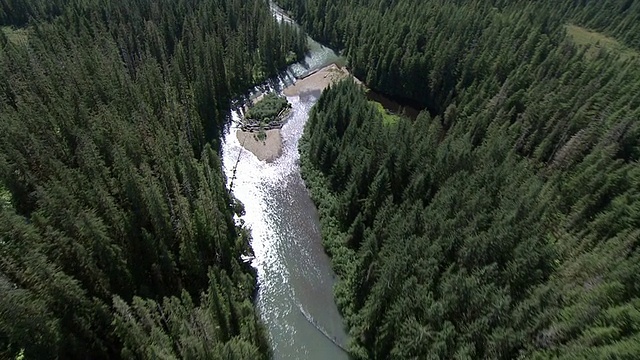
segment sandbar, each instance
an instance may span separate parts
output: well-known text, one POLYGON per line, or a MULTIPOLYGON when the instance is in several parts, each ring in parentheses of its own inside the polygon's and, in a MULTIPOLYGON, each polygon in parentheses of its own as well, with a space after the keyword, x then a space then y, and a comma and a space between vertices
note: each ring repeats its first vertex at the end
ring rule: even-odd
MULTIPOLYGON (((238 129, 236 135, 241 145, 256 156, 261 161, 271 162, 278 158, 282 153, 282 139, 280 129, 265 130, 266 138, 262 139, 258 139, 258 132, 248 132, 238 129)), ((293 84, 284 89, 283 94, 290 97, 303 95, 305 93, 322 91, 331 84, 350 76, 349 72, 344 68, 339 67, 335 64, 330 65, 321 69, 310 75, 298 80, 293 84)))
POLYGON ((339 67, 335 64, 328 65, 330 66, 325 67, 310 75, 298 80, 292 85, 284 89, 283 93, 287 96, 298 96, 306 92, 321 91, 328 87, 331 84, 347 77, 351 74, 344 68, 339 67))
POLYGON ((260 161, 272 162, 282 154, 282 138, 280 133, 280 129, 267 130, 264 132, 266 136, 263 140, 259 139, 257 132, 245 132, 238 128, 236 135, 241 145, 256 156, 260 161))

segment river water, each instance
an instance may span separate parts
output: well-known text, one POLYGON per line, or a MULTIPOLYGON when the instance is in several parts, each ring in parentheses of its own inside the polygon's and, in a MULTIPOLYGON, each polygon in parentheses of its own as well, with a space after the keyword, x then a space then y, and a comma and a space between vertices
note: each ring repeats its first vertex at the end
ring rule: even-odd
MULTIPOLYGON (((311 108, 319 98, 320 93, 309 93, 299 96, 287 97, 292 106, 291 116, 282 129, 283 155, 271 163, 260 161, 250 152, 242 148, 236 136, 236 124, 241 115, 236 111, 231 114, 232 122, 223 139, 222 150, 223 165, 233 193, 245 206, 245 215, 240 219, 251 229, 253 250, 255 255, 252 264, 257 268, 259 287, 256 304, 260 315, 267 328, 275 359, 348 359, 347 355, 338 345, 346 346, 347 336, 333 297, 334 273, 322 246, 318 215, 300 175, 298 143, 311 108)), ((310 52, 302 62, 293 65, 279 77, 253 89, 253 95, 266 91, 275 91, 279 93, 298 76, 341 60, 333 51, 309 39, 310 52)), ((284 16, 280 10, 274 7, 274 16, 280 21, 293 21, 284 16)))

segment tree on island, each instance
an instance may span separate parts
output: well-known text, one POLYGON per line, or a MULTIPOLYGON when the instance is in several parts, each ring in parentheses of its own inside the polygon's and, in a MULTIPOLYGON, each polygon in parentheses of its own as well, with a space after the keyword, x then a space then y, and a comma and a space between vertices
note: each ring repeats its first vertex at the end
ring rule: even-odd
POLYGON ((246 122, 243 127, 244 130, 251 131, 259 130, 264 128, 268 129, 279 128, 282 126, 284 117, 291 108, 291 105, 284 96, 280 96, 274 93, 267 94, 247 111, 245 115, 246 122))

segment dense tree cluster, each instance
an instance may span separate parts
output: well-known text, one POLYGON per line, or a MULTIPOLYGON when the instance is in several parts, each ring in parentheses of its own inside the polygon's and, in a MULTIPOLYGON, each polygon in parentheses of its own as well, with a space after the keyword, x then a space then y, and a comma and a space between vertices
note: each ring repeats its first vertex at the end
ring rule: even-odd
POLYGON ((498 82, 503 81, 509 73, 520 66, 522 59, 513 55, 517 49, 522 57, 544 49, 535 47, 559 43, 565 34, 558 27, 560 23, 576 23, 626 39, 627 44, 640 50, 640 43, 634 39, 640 37, 640 3, 620 0, 575 2, 511 0, 474 1, 429 1, 345 0, 313 1, 281 0, 282 5, 291 11, 313 37, 336 48, 345 50, 352 73, 372 88, 397 97, 411 100, 429 108, 434 113, 442 113, 457 95, 458 90, 469 86, 474 79, 496 77, 498 82), (625 8, 622 3, 634 3, 625 8))
MULTIPOLYGON (((640 358, 640 160, 640 69, 637 57, 623 57, 604 48, 595 54, 572 42, 564 27, 569 22, 588 24, 591 1, 571 12, 555 11, 552 2, 504 1, 308 1, 300 14, 311 31, 344 46, 353 72, 375 88, 418 101, 428 108, 414 120, 387 121, 353 81, 342 82, 324 93, 312 112, 301 145, 304 176, 320 209, 324 241, 340 278, 335 294, 352 336, 351 350, 356 359, 595 358, 640 358), (333 8, 352 8, 346 15, 333 8)), ((638 15, 634 4, 622 16, 616 7, 608 7, 609 16, 627 24, 638 15)))
POLYGON ((283 111, 291 107, 291 105, 284 96, 280 96, 274 93, 270 93, 261 98, 258 102, 249 108, 246 112, 245 119, 253 121, 268 123, 276 121, 283 111))
POLYGON ((255 287, 255 273, 241 257, 250 254, 247 232, 234 224, 233 216, 234 200, 228 195, 218 153, 217 138, 228 111, 230 99, 302 55, 307 38, 292 26, 275 22, 265 1, 215 0, 145 0, 65 1, 23 0, 2 2, 0 41, 0 276, 0 358, 10 358, 20 353, 29 358, 189 358, 260 359, 268 355, 265 335, 250 301, 255 287), (16 41, 14 27, 19 24, 24 41, 16 41))

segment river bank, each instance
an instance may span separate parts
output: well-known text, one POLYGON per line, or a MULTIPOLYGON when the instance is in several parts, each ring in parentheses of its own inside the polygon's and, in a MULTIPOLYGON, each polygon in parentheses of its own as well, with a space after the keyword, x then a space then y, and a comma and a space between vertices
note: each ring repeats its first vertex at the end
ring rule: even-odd
MULTIPOLYGON (((259 98, 261 94, 273 93, 286 96, 291 105, 291 111, 280 129, 267 134, 266 142, 256 141, 254 133, 244 134, 239 131, 247 108, 239 106, 230 114, 232 123, 225 134, 222 144, 222 159, 229 186, 234 195, 244 206, 245 212, 238 220, 251 230, 251 245, 254 257, 251 263, 257 270, 259 287, 255 303, 262 321, 267 329, 274 360, 348 360, 350 356, 344 351, 350 340, 335 302, 333 288, 337 278, 322 244, 318 214, 300 174, 298 142, 310 112, 323 90, 335 76, 331 76, 343 61, 339 55, 309 38, 309 51, 301 62, 291 65, 287 71, 249 91, 249 98, 259 98), (252 145, 258 148, 247 151, 252 145)), ((237 103, 246 102, 246 97, 237 103)))
MULTIPOLYGON (((351 75, 346 69, 335 64, 330 64, 307 76, 299 79, 293 84, 287 87, 283 90, 283 94, 289 97, 294 97, 310 93, 320 93, 331 84, 346 78, 351 75)), ((264 136, 258 136, 258 132, 249 132, 238 129, 236 133, 237 139, 244 148, 252 153, 261 161, 271 162, 281 156, 282 152, 283 143, 280 129, 273 129, 265 131, 264 136)))
MULTIPOLYGON (((322 90, 327 86, 322 72, 308 79, 306 75, 335 63, 341 65, 345 61, 332 50, 308 38, 308 51, 303 60, 290 66, 287 70, 250 90, 247 97, 238 100, 238 105, 230 115, 232 123, 225 133, 222 144, 222 159, 230 190, 244 206, 244 212, 237 220, 251 230, 252 265, 257 271, 259 285, 255 302, 261 321, 267 329, 273 360, 349 360, 348 354, 343 350, 349 342, 342 317, 337 308, 333 292, 336 276, 322 244, 318 214, 300 174, 298 143, 311 109, 317 101, 322 90), (292 108, 281 128, 268 134, 264 142, 255 141, 254 133, 244 134, 239 131, 247 109, 243 105, 249 98, 257 102, 262 94, 285 95, 292 108), (297 86, 287 90, 288 96, 282 92, 297 81, 297 86), (246 150, 254 146, 253 152, 246 150)), ((272 2, 272 10, 277 19, 296 25, 272 2)))
POLYGON ((346 69, 335 64, 331 64, 309 75, 298 80, 292 85, 284 89, 283 93, 287 96, 299 96, 309 92, 322 91, 333 83, 334 83, 350 76, 350 74, 346 69))

